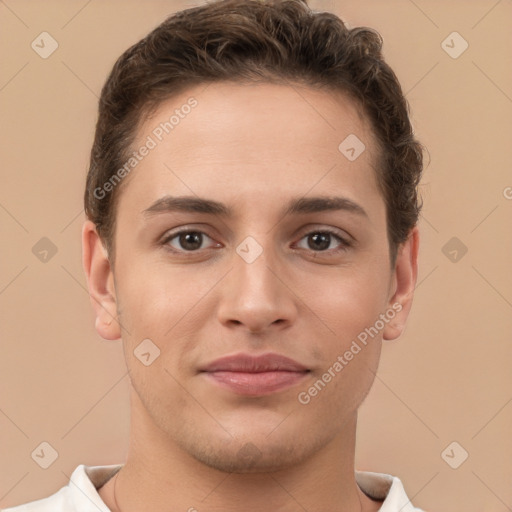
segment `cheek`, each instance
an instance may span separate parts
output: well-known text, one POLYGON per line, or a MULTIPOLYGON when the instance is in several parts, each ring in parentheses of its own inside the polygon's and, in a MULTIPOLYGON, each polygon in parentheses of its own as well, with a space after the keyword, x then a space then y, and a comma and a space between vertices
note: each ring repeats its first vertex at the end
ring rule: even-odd
POLYGON ((332 403, 341 402, 345 410, 356 410, 372 386, 380 357, 382 334, 382 322, 377 323, 386 306, 386 280, 388 276, 383 269, 355 268, 340 270, 338 279, 323 279, 322 293, 310 294, 303 300, 315 314, 311 317, 314 321, 318 335, 312 337, 314 359, 320 363, 314 374, 313 388, 303 389, 306 393, 305 400, 309 399, 319 407, 332 407, 332 403))
POLYGON ((388 276, 381 271, 371 271, 355 267, 351 270, 340 269, 339 276, 324 276, 321 280, 317 280, 309 290, 304 289, 303 300, 317 318, 315 323, 322 332, 331 339, 336 338, 342 346, 357 336, 366 329, 374 325, 386 306, 387 289, 386 285, 388 276))
POLYGON ((197 287, 191 286, 185 282, 178 271, 172 273, 155 263, 139 264, 134 260, 132 266, 119 269, 119 280, 122 284, 117 291, 120 312, 126 322, 130 323, 140 334, 146 332, 155 336, 161 336, 170 330, 180 317, 184 315, 194 301, 194 297, 197 293, 197 287))
POLYGON ((179 373, 187 356, 197 343, 199 327, 205 323, 213 308, 206 305, 205 297, 218 280, 218 275, 204 275, 202 279, 191 279, 190 274, 168 266, 162 266, 156 263, 142 266, 132 265, 131 270, 123 269, 125 273, 119 277, 122 284, 117 293, 121 324, 127 329, 122 335, 126 358, 134 372, 150 385, 155 382, 166 382, 165 389, 174 382, 169 374, 164 373, 166 369, 170 372, 179 373), (134 355, 143 350, 143 343, 147 344, 150 352, 158 352, 158 357, 149 370, 143 367, 134 355), (160 365, 162 374, 145 377, 156 371, 160 365))

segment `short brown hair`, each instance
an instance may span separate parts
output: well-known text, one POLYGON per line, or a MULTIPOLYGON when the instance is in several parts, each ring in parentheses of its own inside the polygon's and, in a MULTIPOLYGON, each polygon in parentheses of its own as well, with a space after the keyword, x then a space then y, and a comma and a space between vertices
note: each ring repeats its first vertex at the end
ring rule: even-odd
POLYGON ((388 238, 392 265, 395 261, 399 244, 406 240, 410 231, 417 223, 421 207, 417 192, 423 166, 423 146, 415 139, 409 116, 409 107, 396 76, 382 56, 382 38, 375 30, 365 27, 348 28, 341 19, 332 13, 311 11, 306 0, 218 0, 176 13, 168 18, 145 37, 122 54, 115 64, 101 92, 98 118, 84 197, 86 216, 95 223, 99 234, 109 253, 112 265, 114 258, 115 209, 121 186, 110 187, 107 195, 103 187, 123 165, 129 157, 130 147, 145 116, 161 102, 191 86, 221 81, 256 82, 294 82, 317 88, 342 91, 356 101, 370 121, 379 149, 377 180, 386 205, 388 238), (102 198, 96 192, 102 189, 102 198))

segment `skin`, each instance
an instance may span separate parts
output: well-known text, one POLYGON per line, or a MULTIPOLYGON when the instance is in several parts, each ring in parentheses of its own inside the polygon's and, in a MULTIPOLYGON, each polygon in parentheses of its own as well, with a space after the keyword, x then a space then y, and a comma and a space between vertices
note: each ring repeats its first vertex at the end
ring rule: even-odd
POLYGON ((279 512, 371 511, 381 506, 361 492, 353 476, 357 411, 373 383, 383 341, 397 338, 403 330, 410 309, 417 277, 418 229, 414 227, 391 268, 386 230, 385 203, 375 181, 376 147, 371 128, 352 101, 344 95, 294 85, 217 83, 190 89, 162 104, 140 128, 133 148, 140 147, 155 127, 193 96, 199 104, 146 156, 123 182, 117 210, 115 268, 111 263, 92 222, 83 225, 83 260, 99 335, 108 340, 122 339, 131 385, 131 431, 127 464, 98 493, 114 512, 113 486, 115 481, 117 502, 122 512, 196 509, 201 512, 261 511, 269 507, 279 512), (223 356, 242 352, 256 355, 273 351, 296 360, 311 370, 299 384, 264 397, 241 396, 218 386, 198 371, 201 366, 223 356), (397 302, 403 309, 306 405, 298 402, 297 395, 314 384, 361 333, 397 302), (143 211, 164 195, 197 196, 221 202, 233 209, 233 216, 220 217, 206 213, 166 212, 144 217, 143 211), (364 208, 367 217, 346 210, 282 215, 283 205, 295 198, 334 195, 347 197, 364 208), (186 242, 177 237, 164 244, 164 237, 180 227, 205 233, 200 248, 188 252, 186 242), (351 132, 364 142, 366 150, 352 163, 337 148, 351 132), (147 337, 159 348, 161 355, 146 367, 134 355, 135 348, 147 337), (309 236, 330 228, 354 243, 348 248, 332 236, 327 250, 320 251, 309 236), (255 239, 264 252, 249 264, 235 250, 248 235, 255 239))

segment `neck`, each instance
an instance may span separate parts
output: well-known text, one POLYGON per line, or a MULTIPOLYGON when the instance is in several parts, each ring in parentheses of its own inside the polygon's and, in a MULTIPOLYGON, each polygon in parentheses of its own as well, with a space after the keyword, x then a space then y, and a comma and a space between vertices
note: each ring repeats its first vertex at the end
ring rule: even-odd
POLYGON ((270 507, 277 512, 326 512, 347 512, 374 510, 369 499, 361 492, 355 481, 354 464, 356 417, 350 419, 340 433, 311 457, 299 464, 274 471, 258 473, 227 473, 205 465, 188 454, 154 424, 131 389, 132 410, 130 444, 126 463, 115 478, 115 499, 112 487, 99 493, 111 510, 115 512, 157 512, 166 510, 212 512, 235 512, 242 509, 246 512, 259 512, 270 507))

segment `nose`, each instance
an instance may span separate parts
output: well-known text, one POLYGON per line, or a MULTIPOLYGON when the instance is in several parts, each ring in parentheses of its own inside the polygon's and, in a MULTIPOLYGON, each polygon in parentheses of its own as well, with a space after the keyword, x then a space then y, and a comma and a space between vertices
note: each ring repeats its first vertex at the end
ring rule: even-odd
POLYGON ((283 329, 292 325, 297 317, 297 297, 292 291, 293 286, 286 282, 286 270, 269 249, 264 249, 262 253, 253 261, 249 263, 237 254, 233 256, 233 267, 224 280, 222 294, 218 311, 219 322, 230 328, 234 327, 254 333, 262 333, 270 329, 283 329))

